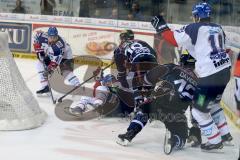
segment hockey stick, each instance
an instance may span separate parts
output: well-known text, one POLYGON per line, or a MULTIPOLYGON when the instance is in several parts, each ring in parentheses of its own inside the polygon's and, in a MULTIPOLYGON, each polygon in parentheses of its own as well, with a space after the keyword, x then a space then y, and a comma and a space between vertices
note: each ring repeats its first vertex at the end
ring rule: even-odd
POLYGON ((53 104, 56 104, 56 100, 54 99, 51 86, 49 80, 49 75, 51 75, 48 70, 47 67, 48 66, 44 63, 44 59, 39 52, 37 54, 39 58, 38 58, 41 63, 43 64, 44 71, 44 75, 46 76, 49 89, 50 94, 52 101, 53 104))
POLYGON ((43 62, 42 61, 45 71, 45 72, 47 79, 49 89, 51 98, 52 99, 52 103, 55 104, 56 104, 56 99, 54 99, 52 90, 49 79, 49 75, 51 75, 47 69, 47 67, 45 63, 43 62))
MULTIPOLYGON (((92 76, 77 86, 68 92, 57 100, 60 104, 61 103, 63 99, 64 98, 71 93, 80 87, 84 84, 89 81, 93 78, 97 76, 98 75, 94 75, 92 76)), ((112 66, 115 62, 113 62, 107 66, 100 71, 103 71, 112 66)))

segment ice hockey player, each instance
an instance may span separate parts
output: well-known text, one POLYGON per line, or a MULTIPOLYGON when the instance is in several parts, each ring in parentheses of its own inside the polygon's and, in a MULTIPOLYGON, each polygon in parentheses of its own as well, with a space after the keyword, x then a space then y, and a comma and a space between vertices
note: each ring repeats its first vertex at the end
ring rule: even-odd
MULTIPOLYGON (((161 92, 166 93, 152 101, 149 116, 144 110, 141 106, 140 109, 137 113, 135 117, 131 122, 128 128, 126 133, 118 135, 117 143, 124 146, 131 142, 134 137, 139 133, 146 124, 150 116, 163 122, 167 128, 165 144, 164 145, 164 151, 166 154, 170 154, 173 148, 176 149, 181 149, 184 147, 186 140, 188 136, 188 130, 187 119, 184 113, 190 104, 192 103, 193 95, 197 85, 196 76, 193 71, 189 68, 184 68, 181 66, 173 64, 167 64, 163 65, 159 65, 151 70, 147 72, 143 79, 144 79, 143 85, 145 84, 155 86, 154 90, 152 94, 156 95, 161 92), (164 90, 170 90, 167 92, 164 90)), ((200 130, 194 134, 200 142, 201 141, 200 130)))
POLYGON ((151 22, 157 33, 162 35, 168 42, 177 47, 182 47, 188 50, 192 57, 196 60, 195 67, 195 71, 198 77, 198 89, 194 98, 194 103, 192 111, 192 114, 198 123, 204 136, 208 139, 208 142, 201 145, 201 149, 204 151, 209 151, 223 148, 223 142, 228 142, 232 140, 232 137, 229 130, 224 113, 220 106, 220 101, 224 90, 230 78, 230 74, 231 64, 229 56, 225 50, 225 35, 221 26, 210 22, 211 9, 210 5, 205 2, 201 2, 193 6, 192 13, 194 23, 185 26, 178 30, 171 31, 164 19, 162 15, 154 16, 151 22))
POLYGON ((59 35, 58 36, 58 31, 56 27, 50 27, 47 33, 41 32, 39 32, 35 35, 34 40, 34 48, 38 56, 39 60, 37 63, 37 68, 39 75, 42 88, 36 92, 39 95, 41 95, 49 92, 49 88, 46 74, 46 70, 49 72, 53 71, 58 65, 64 78, 68 81, 70 85, 76 86, 80 84, 79 80, 78 79, 73 73, 73 60, 72 51, 68 43, 59 35))
POLYGON ((234 70, 234 75, 236 86, 235 93, 234 95, 237 106, 237 112, 238 120, 237 122, 240 126, 240 53, 238 53, 238 55, 234 70))
MULTIPOLYGON (((154 50, 149 44, 144 41, 135 39, 134 34, 132 30, 123 30, 120 34, 120 42, 119 47, 115 49, 114 54, 114 60, 117 67, 118 74, 117 77, 118 80, 121 84, 121 88, 125 88, 126 90, 130 89, 133 93, 132 97, 134 102, 134 105, 136 105, 137 101, 142 101, 141 97, 137 96, 136 93, 140 90, 145 89, 143 88, 133 88, 132 83, 132 79, 135 77, 139 77, 139 76, 152 68, 157 65, 157 63, 156 54, 154 50)), ((125 98, 119 98, 124 101, 125 98)), ((144 87, 147 88, 147 86, 144 87)))
POLYGON ((107 100, 111 99, 111 93, 115 93, 115 91, 113 89, 113 84, 117 81, 114 75, 110 74, 107 74, 107 75, 98 80, 96 80, 96 82, 94 86, 93 97, 85 96, 81 96, 80 100, 71 104, 70 108, 69 106, 69 111, 71 114, 78 115, 82 114, 82 113, 95 108, 99 107, 100 105, 104 105, 107 101, 107 100))

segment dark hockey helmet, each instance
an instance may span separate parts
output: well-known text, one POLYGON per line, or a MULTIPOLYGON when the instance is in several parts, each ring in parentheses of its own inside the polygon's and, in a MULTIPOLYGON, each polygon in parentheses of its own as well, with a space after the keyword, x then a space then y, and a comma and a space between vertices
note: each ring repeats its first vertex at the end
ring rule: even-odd
POLYGON ((133 40, 134 38, 134 34, 132 30, 123 30, 120 34, 120 40, 122 41, 133 40))

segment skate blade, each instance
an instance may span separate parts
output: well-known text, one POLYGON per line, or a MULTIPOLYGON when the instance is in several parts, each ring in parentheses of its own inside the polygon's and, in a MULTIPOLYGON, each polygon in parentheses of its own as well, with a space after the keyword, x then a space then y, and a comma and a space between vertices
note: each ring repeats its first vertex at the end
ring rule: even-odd
POLYGON ((129 145, 127 144, 131 143, 127 140, 123 140, 119 138, 118 138, 116 142, 118 144, 122 146, 126 146, 125 147, 129 145))
POLYGON ((219 149, 217 149, 207 150, 201 149, 202 152, 213 153, 219 153, 223 154, 225 152, 221 149, 223 148, 219 149))
POLYGON ((79 116, 83 114, 83 112, 76 112, 69 110, 69 113, 75 116, 79 116))
POLYGON ((224 144, 222 145, 227 146, 234 146, 233 142, 231 141, 229 142, 227 141, 222 143, 224 144))
POLYGON ((39 97, 50 97, 51 96, 50 92, 46 92, 48 93, 38 94, 36 94, 38 98, 39 97))
POLYGON ((216 153, 224 153, 223 148, 223 146, 220 147, 222 148, 208 150, 202 149, 200 150, 203 152, 216 153))
POLYGON ((164 152, 167 156, 168 155, 172 152, 172 148, 171 144, 168 143, 168 141, 171 137, 171 135, 170 131, 166 130, 164 142, 164 152))

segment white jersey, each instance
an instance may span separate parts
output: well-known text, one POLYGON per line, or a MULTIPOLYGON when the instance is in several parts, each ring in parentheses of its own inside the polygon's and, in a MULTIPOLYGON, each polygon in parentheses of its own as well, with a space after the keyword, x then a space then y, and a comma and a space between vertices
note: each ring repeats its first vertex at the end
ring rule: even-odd
POLYGON ((205 77, 211 75, 220 71, 227 67, 231 66, 231 64, 229 56, 225 51, 225 36, 224 32, 220 26, 216 24, 210 23, 193 23, 186 26, 185 26, 179 30, 175 30, 174 33, 174 37, 179 47, 183 47, 189 51, 190 55, 194 57, 196 61, 195 66, 195 70, 198 76, 201 77, 205 77))
POLYGON ((59 37, 56 43, 49 45, 45 48, 44 49, 46 54, 50 57, 51 61, 55 61, 56 63, 60 64, 61 60, 64 59, 71 59, 73 58, 72 53, 71 47, 70 46, 63 38, 59 36, 59 37))

